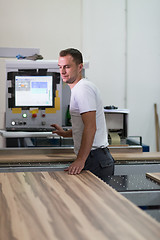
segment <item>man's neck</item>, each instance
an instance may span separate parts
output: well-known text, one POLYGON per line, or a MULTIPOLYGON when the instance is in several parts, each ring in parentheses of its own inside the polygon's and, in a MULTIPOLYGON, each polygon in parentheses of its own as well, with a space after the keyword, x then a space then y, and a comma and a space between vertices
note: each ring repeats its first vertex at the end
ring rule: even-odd
POLYGON ((70 87, 71 90, 82 78, 82 75, 78 77, 73 83, 67 85, 70 87))

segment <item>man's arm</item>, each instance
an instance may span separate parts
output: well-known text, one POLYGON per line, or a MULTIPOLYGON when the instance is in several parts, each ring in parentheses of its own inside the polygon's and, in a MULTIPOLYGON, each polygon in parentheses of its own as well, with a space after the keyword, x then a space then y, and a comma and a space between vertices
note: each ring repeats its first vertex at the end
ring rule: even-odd
POLYGON ((56 124, 54 124, 50 125, 56 129, 51 132, 54 133, 55 133, 60 136, 65 137, 72 137, 72 129, 65 131, 64 132, 63 128, 56 124))
POLYGON ((87 112, 82 114, 82 120, 84 124, 84 128, 82 136, 81 145, 78 153, 77 158, 66 170, 70 174, 79 174, 82 170, 84 168, 85 162, 91 150, 92 145, 94 140, 94 138, 96 131, 96 111, 90 111, 92 112, 87 112))

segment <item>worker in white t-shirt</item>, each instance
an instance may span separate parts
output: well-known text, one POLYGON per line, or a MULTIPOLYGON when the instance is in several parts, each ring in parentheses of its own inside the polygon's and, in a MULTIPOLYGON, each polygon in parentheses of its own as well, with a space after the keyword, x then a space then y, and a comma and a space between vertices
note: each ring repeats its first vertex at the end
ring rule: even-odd
POLYGON ((77 156, 76 160, 65 170, 70 174, 78 174, 84 169, 89 170, 96 175, 102 179, 107 182, 108 176, 114 175, 114 160, 111 155, 107 147, 108 145, 108 136, 104 114, 104 111, 99 91, 93 83, 82 77, 83 62, 83 58, 81 53, 78 49, 69 48, 60 52, 59 57, 58 64, 60 69, 60 73, 63 80, 65 82, 68 84, 71 90, 70 108, 70 112, 72 125, 72 129, 65 131, 59 126, 56 124, 51 124, 55 129, 52 133, 56 133, 60 136, 67 137, 73 137, 74 145, 74 150, 77 156))

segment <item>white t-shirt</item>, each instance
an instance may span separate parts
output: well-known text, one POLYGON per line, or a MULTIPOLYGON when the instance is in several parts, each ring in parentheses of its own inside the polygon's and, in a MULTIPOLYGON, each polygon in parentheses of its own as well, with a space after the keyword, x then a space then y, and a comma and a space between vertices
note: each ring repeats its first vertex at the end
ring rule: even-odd
POLYGON ((91 82, 86 79, 82 78, 71 90, 70 109, 70 110, 72 125, 72 130, 74 145, 74 150, 77 155, 80 148, 82 136, 84 125, 80 114, 91 111, 96 111, 96 128, 97 128, 94 140, 92 147, 92 149, 97 149, 95 148, 103 147, 101 148, 108 146, 108 136, 105 119, 104 114, 104 110, 99 91, 98 90, 96 86, 91 82))

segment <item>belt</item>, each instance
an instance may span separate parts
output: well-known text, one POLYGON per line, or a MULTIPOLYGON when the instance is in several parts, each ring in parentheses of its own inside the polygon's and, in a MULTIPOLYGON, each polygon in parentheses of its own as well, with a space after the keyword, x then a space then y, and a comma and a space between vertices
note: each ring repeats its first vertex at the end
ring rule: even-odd
POLYGON ((91 152, 93 149, 93 151, 97 149, 107 149, 105 148, 109 149, 108 148, 107 146, 103 147, 105 146, 101 147, 96 147, 94 145, 91 149, 91 152))

